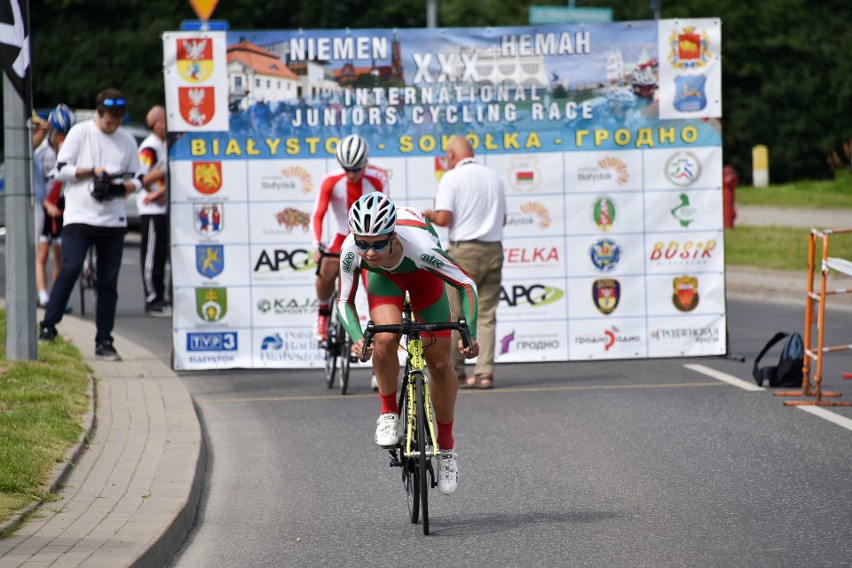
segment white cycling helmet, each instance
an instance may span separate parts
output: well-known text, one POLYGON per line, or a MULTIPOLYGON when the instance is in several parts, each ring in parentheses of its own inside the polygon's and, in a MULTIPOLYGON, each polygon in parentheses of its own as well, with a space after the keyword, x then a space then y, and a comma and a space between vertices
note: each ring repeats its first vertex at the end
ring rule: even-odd
POLYGON ((69 107, 64 104, 60 104, 48 114, 48 123, 52 129, 61 134, 67 134, 70 129, 76 122, 74 113, 69 107))
POLYGON ((358 134, 351 134, 339 142, 336 152, 337 159, 343 169, 358 169, 362 168, 366 165, 368 156, 368 146, 366 140, 358 134))
POLYGON ((391 234, 395 229, 396 223, 396 208, 390 199, 380 192, 374 192, 361 196, 350 209, 348 216, 348 224, 350 232, 359 236, 375 236, 391 234))

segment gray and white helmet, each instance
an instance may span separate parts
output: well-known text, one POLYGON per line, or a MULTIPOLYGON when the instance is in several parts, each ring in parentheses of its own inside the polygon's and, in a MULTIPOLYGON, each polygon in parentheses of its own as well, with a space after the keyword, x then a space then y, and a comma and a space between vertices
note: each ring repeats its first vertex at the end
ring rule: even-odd
POLYGON ((362 168, 366 165, 368 156, 368 145, 365 139, 357 134, 351 134, 340 141, 337 147, 336 154, 337 159, 343 169, 358 169, 362 168))
POLYGON ((351 233, 360 236, 376 236, 390 234, 395 230, 397 216, 395 207, 392 201, 381 192, 372 192, 361 197, 350 208, 348 216, 348 226, 351 233))

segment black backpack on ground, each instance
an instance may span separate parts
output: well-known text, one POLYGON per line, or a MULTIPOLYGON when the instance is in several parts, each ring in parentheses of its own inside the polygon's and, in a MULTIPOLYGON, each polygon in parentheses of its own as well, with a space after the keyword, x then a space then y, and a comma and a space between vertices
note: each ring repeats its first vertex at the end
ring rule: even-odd
POLYGON ((762 386, 766 381, 769 387, 801 387, 803 382, 804 345, 801 335, 795 332, 791 334, 778 332, 764 347, 754 361, 753 376, 758 386, 762 386), (766 366, 758 369, 758 364, 764 355, 777 343, 786 337, 787 339, 783 345, 781 354, 777 366, 766 366))

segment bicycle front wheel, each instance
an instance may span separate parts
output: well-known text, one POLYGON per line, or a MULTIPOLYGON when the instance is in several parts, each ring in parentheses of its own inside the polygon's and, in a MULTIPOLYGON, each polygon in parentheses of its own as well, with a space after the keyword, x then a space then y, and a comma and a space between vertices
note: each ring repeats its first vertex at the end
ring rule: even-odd
POLYGON ((350 370, 352 341, 344 329, 342 324, 338 319, 337 324, 337 342, 339 346, 338 359, 338 378, 341 395, 345 395, 347 392, 350 370))
POLYGON ((416 469, 418 477, 423 526, 423 534, 428 536, 429 532, 428 503, 428 491, 429 483, 427 467, 430 460, 426 453, 427 443, 426 445, 427 436, 426 417, 423 387, 423 376, 416 376, 416 435, 417 465, 416 469))
MULTIPOLYGON (((418 475, 416 471, 416 459, 404 456, 405 444, 408 434, 408 406, 413 402, 403 393, 402 398, 400 419, 404 421, 404 426, 399 446, 399 456, 402 463, 402 479, 404 488, 406 492, 409 517, 412 524, 416 524, 419 519, 419 505, 420 495, 419 490, 418 475)), ((416 427, 413 434, 416 438, 416 427)), ((402 389, 406 389, 405 384, 402 389)), ((414 445, 416 448, 416 440, 414 445)))

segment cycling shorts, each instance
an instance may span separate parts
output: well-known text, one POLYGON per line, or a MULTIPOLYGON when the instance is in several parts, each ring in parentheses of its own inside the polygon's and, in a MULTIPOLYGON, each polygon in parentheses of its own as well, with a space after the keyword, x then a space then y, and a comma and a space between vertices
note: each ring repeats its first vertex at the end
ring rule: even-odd
MULTIPOLYGON (((450 322, 450 308, 443 280, 433 274, 422 270, 409 273, 384 273, 368 272, 367 283, 368 302, 371 310, 376 307, 389 304, 397 307, 402 312, 405 292, 408 291, 415 317, 420 322, 450 322)), ((451 337, 451 330, 443 330, 431 333, 436 337, 451 337)))
POLYGON ((41 231, 39 235, 39 242, 52 243, 61 243, 61 235, 63 224, 63 218, 61 215, 57 217, 52 217, 48 214, 46 209, 42 206, 43 221, 41 231))

